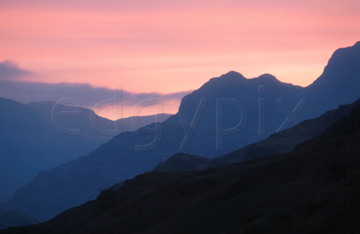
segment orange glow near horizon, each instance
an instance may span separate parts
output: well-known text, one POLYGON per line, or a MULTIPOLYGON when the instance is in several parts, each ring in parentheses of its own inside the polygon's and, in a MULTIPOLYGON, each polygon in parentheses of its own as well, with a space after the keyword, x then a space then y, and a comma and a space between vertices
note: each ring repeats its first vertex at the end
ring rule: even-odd
MULTIPOLYGON (((333 1, 318 0, 314 1, 290 2, 282 0, 271 1, 257 0, 250 1, 218 0, 185 0, 177 3, 163 0, 135 0, 130 2, 122 0, 89 1, 81 0, 72 3, 68 1, 51 1, 39 0, 35 5, 23 0, 12 1, 0 1, 0 61, 7 59, 15 61, 23 68, 33 71, 36 75, 25 79, 29 81, 56 83, 62 82, 87 83, 97 87, 113 88, 120 84, 126 90, 132 92, 150 92, 169 93, 197 89, 209 79, 234 70, 249 78, 256 77, 264 73, 271 73, 281 81, 303 86, 311 84, 321 73, 331 55, 337 48, 350 46, 360 39, 360 2, 355 0, 333 1)), ((173 113, 175 108, 170 108, 173 113)))
POLYGON ((146 106, 136 105, 131 106, 123 105, 125 106, 113 105, 105 106, 99 109, 94 109, 94 110, 97 115, 105 117, 112 120, 118 120, 118 119, 130 117, 135 116, 146 116, 163 113, 173 114, 177 112, 179 103, 178 101, 164 101, 160 103, 155 105, 146 106))

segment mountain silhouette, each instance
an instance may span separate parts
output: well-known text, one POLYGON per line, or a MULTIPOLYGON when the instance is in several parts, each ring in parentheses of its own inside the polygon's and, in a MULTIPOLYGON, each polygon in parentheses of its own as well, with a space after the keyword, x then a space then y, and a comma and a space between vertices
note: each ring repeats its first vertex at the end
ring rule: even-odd
MULTIPOLYGON (((187 154, 179 153, 168 158, 166 161, 159 164, 152 170, 155 171, 180 171, 195 170, 206 169, 211 162, 212 160, 208 158, 191 155, 187 154)), ((213 159, 214 160, 217 158, 213 159)))
POLYGON ((10 197, 16 190, 31 180, 41 170, 48 169, 57 165, 76 158, 77 157, 86 154, 108 140, 110 137, 99 133, 97 136, 80 134, 76 136, 70 136, 57 131, 51 123, 50 119, 46 121, 40 113, 29 105, 22 104, 8 99, 0 98, 0 107, 1 111, 0 120, 1 131, 0 136, 0 155, 1 159, 0 168, 0 190, 0 201, 4 201, 10 197))
POLYGON ((346 115, 356 107, 360 106, 360 100, 359 100, 351 104, 341 106, 335 110, 328 111, 316 118, 302 121, 302 122, 292 127, 273 134, 266 139, 249 145, 235 151, 212 159, 186 154, 176 154, 165 161, 156 166, 152 171, 174 171, 197 170, 227 165, 240 162, 248 161, 255 158, 285 153, 292 151, 297 145, 320 135, 331 125, 346 115))
MULTIPOLYGON (((295 105, 296 99, 293 95, 300 87, 284 84, 273 79, 256 78, 252 79, 246 79, 238 73, 231 72, 218 78, 213 78, 198 90, 187 96, 181 102, 179 113, 171 117, 162 123, 151 125, 133 132, 121 133, 86 156, 59 166, 49 171, 44 171, 38 174, 34 180, 16 192, 12 199, 2 206, 3 209, 17 210, 39 220, 47 219, 70 207, 79 205, 88 200, 93 199, 98 195, 99 191, 123 180, 153 169, 156 165, 177 152, 183 152, 197 155, 213 157, 232 151, 250 143, 264 138, 266 136, 257 134, 258 117, 256 117, 258 108, 258 86, 264 84, 271 86, 268 91, 269 101, 269 116, 274 116, 275 123, 270 125, 272 133, 278 128, 286 116, 276 101, 279 97, 284 97, 288 100, 292 100, 291 105, 295 105), (221 150, 216 150, 216 101, 219 96, 224 100, 248 100, 246 104, 248 108, 248 121, 246 127, 242 131, 230 136, 225 136, 224 143, 221 150), (204 103, 202 112, 196 112, 200 118, 193 134, 188 137, 189 141, 184 141, 184 126, 188 129, 187 123, 191 123, 200 103, 204 103), (157 129, 161 131, 160 135, 156 136, 147 133, 152 129, 157 129), (286 96, 278 96, 282 94, 286 96)), ((242 117, 240 112, 234 108, 224 109, 224 128, 228 128, 237 124, 242 117)))
POLYGON ((283 130, 296 124, 303 120, 316 117, 327 110, 337 108, 339 104, 346 104, 354 101, 360 97, 359 89, 354 88, 360 86, 360 80, 354 79, 353 72, 357 74, 359 68, 357 57, 360 53, 357 43, 352 47, 337 50, 330 60, 323 73, 319 79, 324 80, 304 88, 280 82, 273 76, 266 74, 249 80, 237 72, 230 72, 217 78, 211 79, 201 87, 182 99, 178 113, 162 123, 149 125, 134 132, 121 133, 86 156, 59 166, 51 170, 38 174, 35 179, 18 191, 2 208, 18 210, 41 221, 51 218, 65 209, 79 205, 96 197, 99 191, 119 182, 150 170, 176 153, 184 153, 211 158, 226 154, 252 143, 266 139, 272 133, 283 130), (332 79, 344 81, 341 89, 329 99, 334 87, 330 85, 332 79), (349 66, 337 67, 338 61, 349 66))
POLYGON ((23 214, 19 212, 13 211, 4 211, 0 210, 0 229, 4 229, 9 227, 20 226, 24 226, 38 223, 38 221, 23 214))
POLYGON ((97 199, 78 207, 67 210, 53 219, 38 225, 18 228, 11 228, 0 232, 5 234, 28 233, 124 233, 239 233, 243 234, 256 233, 282 233, 286 234, 321 233, 334 233, 355 234, 360 228, 360 203, 359 199, 360 183, 360 175, 358 170, 360 166, 360 108, 359 106, 329 127, 319 136, 296 147, 292 152, 200 171, 164 172, 145 173, 123 183, 102 192, 97 199))
MULTIPOLYGON (((353 46, 336 50, 324 70, 320 77, 309 86, 305 90, 304 96, 308 96, 312 100, 309 106, 312 110, 316 106, 321 106, 326 109, 329 109, 345 103, 350 103, 357 99, 358 95, 360 79, 360 42, 358 42, 353 46)), ((317 114, 321 114, 321 110, 318 110, 317 114)))
MULTIPOLYGON (((162 122, 172 115, 162 113, 153 115, 143 116, 134 116, 123 118, 113 121, 98 115, 92 110, 87 108, 79 107, 68 106, 64 105, 66 106, 62 106, 60 111, 67 112, 65 111, 74 112, 68 116, 61 116, 61 112, 58 114, 60 115, 57 120, 59 125, 67 128, 74 129, 79 129, 82 135, 88 135, 97 138, 101 137, 106 138, 106 141, 112 137, 120 133, 120 132, 135 131, 141 127, 148 125, 154 122, 162 122)), ((52 117, 51 115, 51 111, 56 104, 53 102, 32 102, 28 104, 39 113, 40 113, 45 121, 51 121, 52 117)))
MULTIPOLYGON (((110 139, 114 135, 118 134, 120 130, 125 131, 131 131, 155 121, 155 116, 151 116, 139 117, 139 121, 135 121, 131 118, 121 119, 116 122, 119 129, 115 129, 115 122, 101 117, 97 115, 91 110, 86 108, 61 105, 55 114, 52 111, 55 106, 55 102, 34 102, 27 105, 8 99, 0 98, 0 127, 1 131, 0 136, 0 202, 4 202, 10 198, 16 190, 20 188, 33 179, 39 171, 49 169, 66 162, 85 155, 110 139)), ((169 116, 163 114, 157 119, 162 120, 169 116)))

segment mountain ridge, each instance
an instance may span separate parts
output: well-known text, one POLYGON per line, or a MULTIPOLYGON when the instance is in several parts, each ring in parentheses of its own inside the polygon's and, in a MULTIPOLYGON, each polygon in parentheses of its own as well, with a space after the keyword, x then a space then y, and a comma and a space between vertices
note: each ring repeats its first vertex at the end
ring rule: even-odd
MULTIPOLYGON (((193 92, 182 99, 178 113, 160 124, 154 124, 133 132, 128 132, 120 134, 79 160, 64 164, 50 171, 46 172, 21 189, 2 208, 16 209, 40 220, 45 220, 70 207, 79 205, 84 202, 95 198, 99 190, 153 169, 158 163, 162 162, 175 153, 183 153, 213 158, 228 153, 257 141, 263 140, 273 132, 293 126, 299 121, 315 117, 328 110, 335 108, 339 105, 350 103, 359 98, 359 89, 360 81, 352 77, 358 75, 360 68, 350 53, 339 53, 343 64, 348 62, 349 66, 339 68, 346 68, 345 76, 339 77, 335 73, 327 72, 322 75, 322 86, 315 85, 303 88, 286 84, 269 79, 265 85, 262 80, 254 79, 212 79, 193 92), (335 89, 326 82, 326 77, 340 80, 349 79, 350 83, 345 83, 341 89, 335 89), (229 131, 233 126, 238 126, 237 131, 229 131), (264 105, 259 104, 259 100, 266 101, 264 105), (265 118, 265 122, 260 121, 265 118)), ((352 49, 357 57, 360 53, 356 46, 352 49)), ((240 77, 240 74, 230 73, 230 76, 240 77)), ((332 56, 339 56, 337 52, 332 56)))
MULTIPOLYGON (((87 154, 109 140, 114 134, 120 130, 128 131, 137 130, 138 127, 147 125, 153 122, 157 116, 149 116, 136 118, 121 119, 117 121, 118 129, 115 129, 115 122, 99 116, 89 109, 81 107, 75 107, 59 104, 60 109, 53 115, 52 111, 55 106, 55 102, 33 102, 28 104, 24 104, 10 99, 0 97, 0 130, 0 202, 4 202, 11 198, 14 193, 33 179, 41 170, 48 170, 56 166, 78 158, 87 154), (64 114, 59 111, 71 111, 64 114), (95 120, 91 123, 91 117, 95 120)), ((158 115, 160 121, 168 117, 170 115, 158 115)))
POLYGON ((102 192, 97 199, 66 211, 54 218, 41 224, 18 228, 10 228, 0 232, 6 234, 27 233, 31 234, 40 233, 124 233, 239 233, 243 234, 256 233, 282 233, 301 234, 305 233, 356 234, 360 227, 360 201, 358 195, 360 188, 360 175, 358 171, 360 164, 360 108, 359 106, 333 124, 319 136, 296 147, 292 152, 211 169, 196 171, 168 172, 153 172, 139 175, 117 187, 102 192))
POLYGON ((340 106, 337 109, 328 111, 316 118, 303 121, 293 127, 290 128, 271 135, 266 139, 262 141, 253 143, 233 152, 206 161, 207 158, 192 155, 176 154, 170 157, 165 161, 156 166, 152 171, 172 171, 202 169, 213 168, 213 167, 229 165, 235 163, 247 161, 259 157, 264 157, 276 154, 286 153, 291 151, 298 145, 320 135, 324 131, 332 124, 346 115, 353 109, 360 105, 360 99, 353 103, 340 106))

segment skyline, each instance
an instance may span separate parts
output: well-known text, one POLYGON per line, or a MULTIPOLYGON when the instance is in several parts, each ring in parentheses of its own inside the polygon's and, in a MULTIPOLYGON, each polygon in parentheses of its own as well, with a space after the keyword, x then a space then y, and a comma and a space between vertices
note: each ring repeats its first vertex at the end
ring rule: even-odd
MULTIPOLYGON (((185 93, 198 88, 211 78, 235 70, 247 77, 255 77, 268 72, 281 81, 303 86, 307 86, 320 76, 326 63, 335 49, 353 45, 360 37, 360 18, 359 13, 360 5, 359 1, 306 1, 294 3, 283 1, 184 1, 177 3, 159 0, 151 1, 136 0, 131 2, 108 0, 102 2, 81 0, 74 3, 67 1, 0 1, 0 12, 3 17, 0 20, 0 61, 12 60, 22 69, 30 73, 23 75, 15 81, 46 83, 73 83, 88 84, 96 88, 104 87, 110 89, 115 89, 120 85, 122 89, 130 93, 155 93, 162 94, 185 93)), ((175 113, 180 99, 172 99, 165 112, 175 113)))

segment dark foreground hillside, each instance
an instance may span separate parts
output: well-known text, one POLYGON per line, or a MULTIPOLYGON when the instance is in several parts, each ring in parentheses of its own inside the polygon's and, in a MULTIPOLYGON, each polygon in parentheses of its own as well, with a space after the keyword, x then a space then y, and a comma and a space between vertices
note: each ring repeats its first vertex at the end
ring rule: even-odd
POLYGON ((55 218, 42 224, 28 227, 9 229, 0 233, 152 233, 156 234, 167 233, 274 233, 328 233, 360 233, 360 108, 357 108, 325 131, 321 136, 302 144, 289 153, 272 157, 258 159, 243 163, 200 171, 174 172, 155 172, 141 175, 132 180, 126 181, 120 188, 104 191, 97 199, 79 207, 68 210, 55 218))

